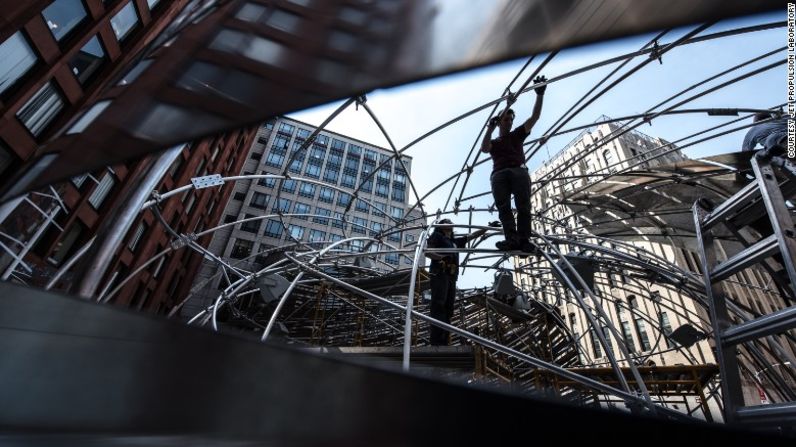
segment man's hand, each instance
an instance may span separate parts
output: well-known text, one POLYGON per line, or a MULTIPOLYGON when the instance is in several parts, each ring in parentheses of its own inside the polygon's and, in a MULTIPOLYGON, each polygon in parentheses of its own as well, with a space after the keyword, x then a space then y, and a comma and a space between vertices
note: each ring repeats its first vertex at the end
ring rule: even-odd
MULTIPOLYGON (((534 89, 537 95, 544 95, 547 85, 541 85, 543 86, 535 87, 534 89)), ((547 78, 544 76, 538 76, 534 79, 534 83, 537 84, 547 82, 547 78)))
POLYGON ((488 127, 493 129, 498 126, 499 121, 499 117, 497 116, 491 118, 490 119, 488 123, 488 127))

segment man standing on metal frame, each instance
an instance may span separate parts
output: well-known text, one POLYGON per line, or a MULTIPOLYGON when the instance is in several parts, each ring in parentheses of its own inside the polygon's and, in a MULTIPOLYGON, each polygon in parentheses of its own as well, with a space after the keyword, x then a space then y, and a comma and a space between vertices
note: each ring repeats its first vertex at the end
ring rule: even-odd
MULTIPOLYGON (((431 303, 430 316, 435 319, 449 324, 453 313, 456 291, 456 282, 458 277, 459 259, 458 253, 433 253, 426 253, 426 257, 431 259, 430 271, 431 294, 431 303)), ((452 220, 442 219, 438 223, 434 231, 428 239, 427 248, 432 249, 436 248, 443 249, 465 248, 467 242, 484 234, 486 230, 482 229, 463 236, 454 236, 452 220)), ((430 330, 431 345, 449 345, 449 332, 432 324, 430 330)))
MULTIPOLYGON (((520 126, 511 131, 515 114, 513 110, 507 107, 500 115, 490 120, 482 142, 481 151, 491 154, 493 161, 493 170, 490 178, 493 196, 504 232, 505 240, 495 243, 498 249, 504 251, 519 250, 525 252, 534 252, 535 248, 529 241, 531 230, 530 189, 530 179, 524 156, 523 143, 540 117, 546 85, 542 85, 535 88, 537 96, 531 117, 520 126), (511 206, 511 198, 513 194, 517 212, 516 225, 511 206), (495 127, 499 127, 499 138, 490 139, 495 127)), ((548 80, 542 75, 533 80, 536 84, 544 83, 548 80)), ((514 102, 513 96, 508 99, 508 107, 514 102)))

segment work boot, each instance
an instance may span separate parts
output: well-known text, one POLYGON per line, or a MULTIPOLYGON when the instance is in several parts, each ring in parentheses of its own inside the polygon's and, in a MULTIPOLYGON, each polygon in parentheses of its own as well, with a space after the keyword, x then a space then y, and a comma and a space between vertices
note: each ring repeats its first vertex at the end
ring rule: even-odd
POLYGON ((515 250, 518 248, 512 241, 506 240, 502 240, 504 241, 500 241, 495 244, 496 248, 501 251, 510 251, 515 250))
POLYGON ((529 255, 534 255, 538 254, 538 247, 534 244, 527 240, 523 240, 520 244, 519 249, 522 252, 529 255))

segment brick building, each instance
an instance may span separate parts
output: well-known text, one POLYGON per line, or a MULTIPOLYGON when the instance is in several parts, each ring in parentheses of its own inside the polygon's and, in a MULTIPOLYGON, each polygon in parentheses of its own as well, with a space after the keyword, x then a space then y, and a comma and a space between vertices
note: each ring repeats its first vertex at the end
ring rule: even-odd
MULTIPOLYGON (((4 6, 4 22, 0 31, 0 54, 5 62, 0 70, 0 171, 7 181, 20 165, 42 151, 45 143, 66 127, 81 126, 77 116, 90 106, 115 97, 139 75, 137 58, 172 21, 188 0, 57 0, 23 2, 4 6)), ((139 178, 147 177, 149 166, 145 158, 80 175, 67 182, 28 194, 0 207, 0 277, 35 286, 46 286, 60 269, 65 272, 54 288, 68 291, 76 279, 68 263, 96 234, 101 222, 113 216, 113 211, 139 178)), ((170 189, 190 182, 190 178, 210 173, 239 173, 246 157, 238 155, 250 146, 255 129, 242 129, 184 145, 168 170, 156 183, 158 190, 170 189)), ((164 257, 129 281, 111 298, 111 302, 156 312, 165 310, 183 287, 182 281, 198 264, 196 252, 185 250, 164 257)), ((124 243, 108 266, 98 294, 111 289, 168 244, 170 238, 156 222, 151 211, 136 217, 124 238, 124 243)), ((161 213, 177 232, 188 232, 216 225, 230 193, 230 187, 197 191, 162 204, 161 213)))

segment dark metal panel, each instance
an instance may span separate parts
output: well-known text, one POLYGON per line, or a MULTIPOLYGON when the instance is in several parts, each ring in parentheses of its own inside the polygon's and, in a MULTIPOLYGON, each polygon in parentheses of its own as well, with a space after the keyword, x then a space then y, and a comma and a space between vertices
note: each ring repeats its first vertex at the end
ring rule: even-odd
POLYGON ((170 321, 0 282, 0 402, 0 429, 9 432, 54 433, 47 442, 39 435, 14 437, 15 445, 64 445, 73 433, 86 434, 85 445, 95 445, 117 433, 144 440, 139 445, 174 445, 175 439, 254 439, 273 444, 424 445, 444 439, 449 443, 464 442, 485 433, 498 433, 511 438, 530 435, 529 427, 545 427, 551 435, 572 426, 579 429, 566 431, 568 441, 585 442, 596 434, 622 430, 628 440, 655 433, 668 443, 710 439, 714 442, 786 442, 781 438, 700 423, 684 424, 631 415, 585 409, 554 402, 444 382, 402 373, 356 365, 273 344, 262 344, 186 326, 170 321), (143 437, 152 432, 163 437, 143 437))
MULTIPOLYGON (((111 165, 180 143, 250 124, 259 123, 280 114, 363 93, 379 87, 391 86, 532 54, 683 25, 781 9, 781 2, 770 0, 752 2, 741 0, 669 0, 614 0, 595 2, 588 0, 507 1, 503 2, 482 1, 420 0, 400 2, 374 2, 355 6, 342 0, 310 3, 305 6, 275 6, 274 2, 262 0, 263 13, 248 16, 248 24, 235 16, 246 1, 219 2, 210 12, 184 21, 190 23, 167 48, 159 48, 156 62, 128 87, 83 133, 61 136, 47 146, 46 151, 60 153, 56 160, 46 160, 41 153, 18 178, 4 186, 3 199, 99 167, 111 165), (221 74, 208 82, 205 90, 193 90, 186 100, 175 102, 172 92, 195 62, 202 60, 215 65, 221 74), (243 98, 225 92, 239 83, 229 81, 242 73, 255 76, 250 96, 243 98), (208 48, 228 53, 224 61, 215 60, 208 48), (341 32, 349 37, 336 43, 333 37, 341 32), (342 51, 339 42, 350 44, 342 51)), ((195 0, 187 10, 203 3, 195 0)))

